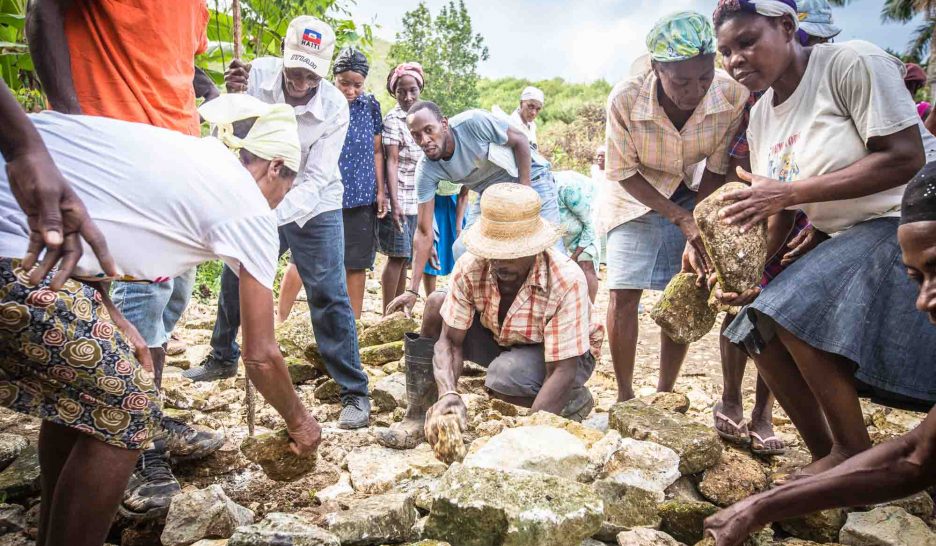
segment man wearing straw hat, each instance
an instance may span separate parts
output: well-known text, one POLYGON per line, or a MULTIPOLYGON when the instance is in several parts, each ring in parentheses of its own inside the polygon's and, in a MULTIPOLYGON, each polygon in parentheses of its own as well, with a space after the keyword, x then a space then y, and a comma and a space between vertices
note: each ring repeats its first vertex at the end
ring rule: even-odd
POLYGON ((408 410, 404 421, 378 433, 381 444, 398 448, 414 448, 424 437, 423 424, 427 413, 458 415, 464 430, 467 409, 456 385, 466 359, 487 368, 486 387, 491 396, 518 405, 550 412, 581 421, 593 409, 593 397, 584 385, 596 366, 590 343, 591 306, 585 274, 574 262, 551 248, 562 236, 558 227, 540 218, 540 198, 536 191, 525 185, 505 183, 490 186, 481 197, 481 218, 462 235, 468 251, 457 262, 447 292, 435 291, 427 300, 420 334, 408 334, 406 362, 408 410))

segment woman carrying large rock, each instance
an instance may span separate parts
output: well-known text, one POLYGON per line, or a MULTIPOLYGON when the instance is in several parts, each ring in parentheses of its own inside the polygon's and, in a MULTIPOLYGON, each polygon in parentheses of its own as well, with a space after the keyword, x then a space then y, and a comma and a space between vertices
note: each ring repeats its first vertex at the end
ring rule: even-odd
POLYGON ((874 45, 860 41, 804 47, 796 37, 798 21, 794 0, 722 0, 714 13, 718 47, 732 76, 753 91, 767 91, 751 112, 748 134, 753 174, 739 173, 752 187, 725 194, 724 221, 747 228, 787 209, 802 209, 817 229, 834 236, 807 253, 762 291, 721 295, 724 302, 734 305, 754 301, 724 333, 734 343, 743 343, 754 356, 760 373, 802 435, 815 460, 798 474, 809 475, 826 470, 871 446, 857 396, 863 390, 891 403, 928 409, 936 398, 936 380, 932 373, 936 334, 912 305, 917 290, 905 276, 896 235, 904 184, 936 153, 936 140, 926 132, 902 83, 903 64, 874 45))

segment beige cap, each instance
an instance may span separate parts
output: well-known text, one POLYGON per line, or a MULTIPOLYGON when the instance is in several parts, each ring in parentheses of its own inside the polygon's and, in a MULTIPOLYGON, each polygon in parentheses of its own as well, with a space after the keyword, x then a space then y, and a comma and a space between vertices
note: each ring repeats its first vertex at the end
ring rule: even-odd
POLYGON ((310 16, 301 16, 292 20, 288 27, 284 41, 284 55, 283 60, 285 68, 304 68, 312 71, 322 78, 328 78, 336 41, 335 34, 329 25, 317 18, 310 16))

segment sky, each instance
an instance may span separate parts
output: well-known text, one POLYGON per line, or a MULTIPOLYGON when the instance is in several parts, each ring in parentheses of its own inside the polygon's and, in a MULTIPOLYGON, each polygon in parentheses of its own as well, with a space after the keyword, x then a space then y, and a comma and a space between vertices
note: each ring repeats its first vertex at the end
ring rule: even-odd
MULTIPOLYGON (((510 76, 538 80, 560 77, 568 81, 588 82, 600 79, 615 82, 627 76, 632 61, 645 52, 644 41, 646 34, 657 19, 671 12, 690 9, 710 15, 716 2, 711 0, 465 0, 475 31, 483 34, 491 57, 478 68, 482 76, 493 78, 510 76)), ((903 51, 917 23, 905 25, 880 22, 880 9, 884 0, 853 0, 847 8, 833 8, 833 19, 844 31, 836 40, 862 39, 899 51, 903 51)), ((351 10, 354 20, 359 23, 377 23, 377 36, 392 41, 401 24, 403 14, 418 5, 418 0, 359 0, 351 10)), ((427 5, 434 15, 448 0, 426 0, 427 5)))

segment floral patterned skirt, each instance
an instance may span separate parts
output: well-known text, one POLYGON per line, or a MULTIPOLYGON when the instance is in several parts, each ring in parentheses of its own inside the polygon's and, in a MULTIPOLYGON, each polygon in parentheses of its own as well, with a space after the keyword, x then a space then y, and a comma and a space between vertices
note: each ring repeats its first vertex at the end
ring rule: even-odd
POLYGON ((85 284, 70 279, 58 293, 49 289, 50 275, 37 286, 31 285, 18 260, 0 257, 0 405, 27 414, 83 432, 109 444, 126 449, 142 449, 150 442, 155 425, 161 418, 158 396, 152 377, 137 361, 128 342, 112 321, 99 293, 85 284))

